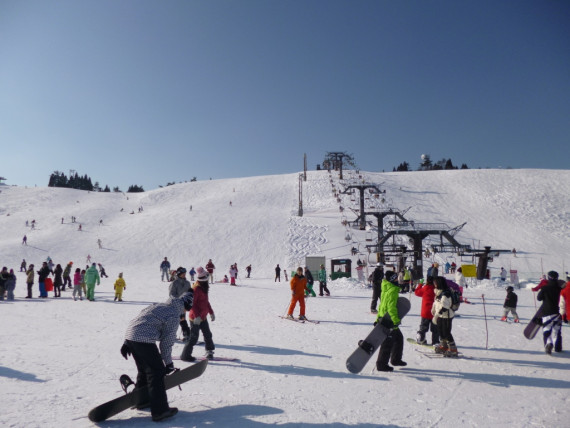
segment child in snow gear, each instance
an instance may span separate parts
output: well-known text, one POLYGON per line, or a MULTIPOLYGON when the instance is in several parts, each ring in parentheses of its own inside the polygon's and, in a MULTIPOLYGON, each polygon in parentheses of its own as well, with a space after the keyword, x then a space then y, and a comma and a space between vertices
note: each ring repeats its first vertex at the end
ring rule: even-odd
POLYGON ((559 305, 560 295, 564 282, 558 280, 558 273, 554 271, 550 271, 547 275, 547 285, 541 288, 537 296, 537 300, 542 301, 542 314, 543 336, 546 354, 551 354, 553 347, 556 352, 562 352, 562 338, 561 334, 562 320, 559 305))
POLYGON ((507 295, 503 307, 503 316, 500 321, 507 321, 507 317, 510 311, 514 318, 514 323, 519 323, 519 318, 516 309, 518 297, 514 292, 514 288, 511 286, 506 287, 507 295))
POLYGON ((70 275, 71 275, 72 262, 69 262, 63 272, 63 283, 62 290, 66 290, 66 285, 70 290, 72 287, 72 283, 70 275))
POLYGON ((425 285, 421 280, 414 292, 415 295, 422 298, 421 311, 421 319, 419 329, 418 328, 416 339, 419 344, 427 344, 425 337, 427 332, 431 330, 431 344, 434 346, 439 343, 439 334, 437 329, 437 325, 432 322, 433 316, 431 311, 435 297, 435 287, 432 276, 427 277, 425 285))
POLYGON ((200 266, 197 270, 197 282, 192 286, 194 297, 193 306, 189 313, 189 318, 192 326, 189 340, 184 347, 180 357, 184 361, 195 361, 195 357, 192 356, 193 347, 198 341, 200 332, 202 332, 204 339, 207 358, 212 360, 215 348, 212 334, 208 324, 207 316, 210 315, 211 320, 215 321, 215 315, 208 298, 209 286, 209 272, 200 266))
POLYGON ((313 289, 314 279, 308 267, 305 267, 304 272, 307 279, 307 291, 305 292, 305 296, 308 297, 309 295, 313 297, 317 296, 313 289))
POLYGON ((397 284, 398 274, 392 271, 387 271, 381 285, 382 289, 381 291, 382 297, 377 314, 376 323, 380 323, 387 313, 390 318, 392 323, 392 327, 389 334, 381 345, 376 365, 377 370, 385 372, 393 371, 393 367, 388 365, 389 360, 393 366, 405 366, 408 364, 402 360, 403 352, 403 336, 399 328, 401 321, 399 315, 397 306, 399 294, 401 289, 397 284))
POLYGON ((298 267, 294 276, 290 281, 290 285, 292 292, 292 297, 290 305, 287 314, 287 318, 293 319, 293 312, 298 301, 299 302, 300 308, 300 313, 299 320, 306 320, 305 313, 305 291, 309 289, 307 289, 307 280, 303 273, 303 267, 298 267))
POLYGON ((321 264, 320 269, 318 273, 319 287, 319 296, 323 296, 323 291, 327 296, 331 296, 328 288, 327 287, 327 276, 325 266, 321 264))
POLYGON ((177 408, 169 408, 164 381, 164 377, 175 370, 171 357, 172 347, 175 342, 180 312, 191 309, 194 295, 190 292, 184 294, 179 298, 170 298, 164 303, 154 304, 144 309, 130 322, 125 335, 125 341, 120 351, 126 360, 131 354, 137 366, 138 373, 135 388, 148 386, 149 403, 138 403, 137 407, 143 409, 145 405, 149 404, 153 421, 159 421, 172 416, 177 413, 177 408), (159 348, 155 343, 159 341, 159 348))
POLYGON ((126 283, 123 278, 123 272, 119 273, 118 278, 115 282, 114 284, 115 296, 114 301, 122 301, 122 294, 124 289, 126 289, 126 283))
POLYGON ((78 293, 80 300, 83 300, 82 295, 82 277, 80 268, 76 268, 73 279, 73 286, 74 284, 72 296, 75 302, 76 300, 76 296, 78 293))
POLYGON ((458 351, 453 337, 451 333, 452 329, 452 321, 455 314, 452 308, 453 303, 450 289, 445 278, 437 276, 434 280, 436 287, 434 303, 431 310, 433 317, 432 322, 437 324, 438 330, 440 337, 440 344, 434 348, 436 353, 440 353, 450 357, 457 357, 458 351))

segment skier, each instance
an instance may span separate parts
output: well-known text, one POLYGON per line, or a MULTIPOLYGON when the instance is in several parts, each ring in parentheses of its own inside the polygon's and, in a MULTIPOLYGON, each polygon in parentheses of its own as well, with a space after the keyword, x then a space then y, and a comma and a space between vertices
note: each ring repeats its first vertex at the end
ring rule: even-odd
POLYGON ((115 282, 114 285, 115 294, 114 301, 118 301, 122 302, 122 294, 124 289, 126 289, 126 284, 124 279, 123 278, 123 272, 119 273, 118 278, 115 282))
POLYGON ((27 237, 28 236, 24 235, 22 241, 22 245, 27 245, 27 237))
POLYGON ((99 249, 103 248, 102 247, 102 243, 101 239, 98 239, 97 242, 99 249))
POLYGON ((70 274, 71 276, 71 270, 73 263, 74 262, 69 262, 63 272, 63 283, 62 290, 66 290, 66 284, 70 290, 72 288, 72 284, 70 274))
POLYGON ((319 296, 323 296, 323 292, 326 293, 326 296, 330 296, 330 292, 328 288, 327 287, 327 276, 325 266, 321 263, 320 268, 320 269, 318 273, 319 287, 319 296))
POLYGON ((100 277, 103 278, 103 277, 108 278, 108 276, 105 271, 104 267, 99 263, 97 264, 99 269, 100 277))
POLYGON ((188 272, 190 275, 190 279, 193 283, 195 280, 195 276, 196 272, 193 266, 189 272, 188 272))
POLYGON ((164 279, 166 275, 166 279, 168 282, 169 278, 170 263, 167 259, 167 257, 164 257, 164 259, 161 263, 160 265, 161 275, 161 279, 164 283, 164 279))
POLYGON ((313 289, 314 279, 308 267, 305 267, 304 272, 307 279, 307 291, 305 292, 305 296, 308 297, 309 295, 313 297, 317 296, 313 289))
POLYGON ((23 259, 20 267, 20 272, 26 272, 26 268, 27 264, 25 260, 26 259, 23 259))
POLYGON ((307 290, 307 279, 303 276, 303 267, 298 267, 294 276, 290 281, 290 285, 292 292, 292 297, 290 305, 288 310, 287 317, 289 319, 293 319, 293 312, 298 301, 299 302, 300 308, 300 313, 299 320, 306 320, 305 313, 305 290, 307 290))
POLYGON ((247 266, 246 269, 247 274, 247 278, 250 278, 250 276, 252 268, 251 264, 247 266))
POLYGON ((72 295, 75 302, 76 300, 76 296, 78 293, 80 300, 83 300, 82 293, 82 277, 80 268, 76 268, 74 275, 73 282, 74 286, 72 295))
POLYGON ((503 316, 500 321, 507 321, 507 317, 510 311, 514 318, 514 323, 519 323, 519 318, 516 309, 518 297, 514 292, 514 288, 511 286, 506 287, 507 295, 503 307, 503 316))
POLYGON ((213 322, 215 319, 215 315, 208 298, 209 286, 209 274, 204 268, 200 267, 197 270, 197 282, 192 286, 194 297, 193 305, 189 313, 190 322, 192 326, 189 340, 184 347, 180 358, 184 361, 195 361, 195 357, 192 356, 192 351, 198 340, 201 331, 204 338, 206 354, 206 358, 213 359, 215 347, 207 318, 208 314, 213 322))
POLYGON ((445 278, 443 277, 436 277, 434 280, 436 287, 434 303, 431 310, 433 317, 432 322, 436 323, 440 337, 440 344, 434 347, 435 352, 451 357, 458 357, 458 351, 454 339, 451 333, 452 329, 452 321, 455 314, 451 308, 452 302, 451 291, 445 278))
POLYGON ((275 278, 274 282, 280 281, 281 277, 281 269, 278 263, 277 266, 275 268, 275 278))
POLYGON ((373 291, 371 304, 370 309, 372 314, 377 314, 378 301, 381 297, 381 287, 384 276, 384 272, 381 263, 377 263, 376 267, 373 273, 372 282, 372 287, 373 291))
POLYGON ((415 295, 422 298, 421 311, 421 317, 419 329, 418 328, 416 339, 419 344, 426 344, 425 336, 428 331, 431 330, 431 345, 436 346, 439 342, 439 333, 437 329, 437 325, 432 322, 433 316, 431 311, 435 297, 435 286, 432 277, 427 277, 425 285, 422 279, 414 291, 415 295))
POLYGON ((150 406, 152 421, 160 421, 175 415, 179 410, 174 407, 169 407, 164 381, 164 377, 175 370, 171 355, 178 325, 179 315, 192 307, 193 295, 191 291, 178 298, 170 298, 164 303, 160 303, 149 306, 141 311, 130 323, 125 334, 125 340, 120 350, 122 355, 126 360, 131 354, 135 361, 138 372, 135 387, 139 388, 148 386, 148 402, 140 402, 135 406, 140 409, 150 406), (160 342, 158 348, 156 342, 160 342))
POLYGON ((95 285, 100 285, 100 277, 96 267, 96 263, 92 263, 91 267, 86 270, 85 275, 85 282, 87 289, 86 297, 90 301, 94 301, 94 293, 95 285))
POLYGON ((507 271, 503 268, 505 267, 501 267, 500 272, 500 279, 502 282, 506 281, 507 275, 507 271))
MULTIPOLYGON (((180 266, 176 271, 176 279, 171 282, 169 289, 169 297, 177 298, 190 291, 192 291, 190 282, 186 278, 186 269, 180 266)), ((180 321, 179 323, 182 330, 184 340, 188 340, 190 333, 190 329, 186 320, 184 311, 182 311, 179 317, 180 321)))
POLYGON ((547 285, 541 288, 537 296, 537 300, 542 301, 542 315, 543 337, 546 354, 551 354, 553 347, 556 352, 562 352, 562 338, 561 334, 562 320, 559 305, 561 291, 564 282, 558 280, 559 276, 557 272, 553 271, 549 271, 547 275, 548 282, 547 285))
POLYGON ((236 285, 237 269, 235 266, 236 265, 231 265, 230 270, 229 268, 230 280, 230 285, 234 286, 236 285))
POLYGON ((212 259, 209 259, 209 260, 205 267, 207 271, 209 274, 209 282, 212 283, 214 282, 214 274, 215 266, 212 261, 212 259))
POLYGON ((386 314, 388 314, 393 324, 389 334, 381 345, 376 365, 377 371, 388 372, 393 371, 393 366, 405 366, 408 364, 402 360, 403 352, 403 336, 399 328, 401 321, 398 312, 397 304, 400 291, 400 287, 397 285, 398 273, 391 271, 387 271, 381 285, 382 289, 379 310, 378 308, 376 323, 379 323, 386 314), (390 360, 392 366, 387 365, 390 360))

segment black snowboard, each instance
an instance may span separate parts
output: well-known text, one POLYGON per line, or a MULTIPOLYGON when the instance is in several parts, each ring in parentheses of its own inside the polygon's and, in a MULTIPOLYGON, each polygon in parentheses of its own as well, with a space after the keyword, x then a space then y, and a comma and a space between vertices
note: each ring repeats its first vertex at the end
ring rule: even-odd
POLYGON ((534 338, 542 325, 542 307, 541 305, 536 313, 531 319, 529 323, 524 330, 524 336, 530 340, 534 338))
MULTIPOLYGON (((143 388, 135 389, 131 392, 93 408, 88 414, 88 418, 93 422, 101 422, 125 410, 135 406, 140 403, 148 402, 148 388, 143 388)), ((205 360, 177 371, 169 375, 165 376, 165 386, 167 390, 188 381, 200 377, 206 368, 209 361, 205 360)))
MULTIPOLYGON (((359 373, 389 334, 392 321, 387 313, 382 319, 381 322, 376 325, 364 340, 360 341, 358 347, 349 357, 346 362, 347 369, 352 373, 359 373)), ((411 305, 410 301, 404 297, 399 297, 397 305, 398 309, 398 314, 401 319, 409 312, 411 305)))

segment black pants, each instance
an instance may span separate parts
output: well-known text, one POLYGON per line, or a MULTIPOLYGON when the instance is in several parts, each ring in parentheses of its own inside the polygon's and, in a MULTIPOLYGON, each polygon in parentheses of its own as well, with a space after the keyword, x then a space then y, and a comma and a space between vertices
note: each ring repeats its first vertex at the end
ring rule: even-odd
POLYGON ((427 332, 431 330, 431 338, 432 340, 431 345, 439 343, 439 334, 438 330, 437 325, 433 323, 431 319, 421 318, 420 325, 418 331, 419 339, 424 340, 427 332))
POLYGON ((323 292, 327 294, 328 295, 330 295, 330 292, 328 288, 327 287, 326 282, 319 282, 319 295, 322 296, 323 296, 323 292))
POLYGON ((180 358, 184 360, 192 356, 193 346, 198 342, 200 331, 202 332, 204 338, 205 346, 206 351, 213 351, 215 347, 213 340, 211 331, 209 327, 208 321, 205 319, 198 325, 191 323, 190 339, 184 347, 180 358))
POLYGON ((381 297, 381 284, 374 284, 373 282, 372 287, 373 291, 371 305, 370 310, 374 311, 378 309, 378 301, 381 297))
POLYGON ((152 416, 157 416, 163 413, 169 409, 164 380, 166 373, 165 366, 157 346, 153 343, 145 343, 126 340, 131 351, 137 367, 138 371, 136 383, 136 388, 148 386, 148 393, 152 416))
POLYGON ((451 333, 452 327, 452 322, 453 318, 443 318, 439 317, 437 321, 437 325, 440 337, 440 340, 444 340, 450 343, 454 342, 454 339, 451 333))
POLYGON ((65 290, 67 285, 68 288, 72 288, 72 284, 70 276, 64 276, 63 278, 64 282, 63 283, 63 288, 61 289, 65 290))
POLYGON ((27 289, 28 293, 27 297, 30 298, 32 298, 32 293, 33 283, 27 283, 27 289))
POLYGON ((403 349, 404 343, 402 332, 398 329, 394 329, 396 330, 392 330, 388 336, 381 345, 377 361, 377 367, 381 365, 387 365, 390 360, 393 363, 402 361, 403 353, 403 349))

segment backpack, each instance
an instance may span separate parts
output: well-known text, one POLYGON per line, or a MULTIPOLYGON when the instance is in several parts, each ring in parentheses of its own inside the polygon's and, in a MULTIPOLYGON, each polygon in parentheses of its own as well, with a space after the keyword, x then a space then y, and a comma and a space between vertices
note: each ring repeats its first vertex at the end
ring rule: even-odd
POLYGON ((450 289, 451 298, 452 302, 451 309, 455 312, 459 309, 460 305, 460 302, 461 294, 457 291, 453 289, 450 289))

